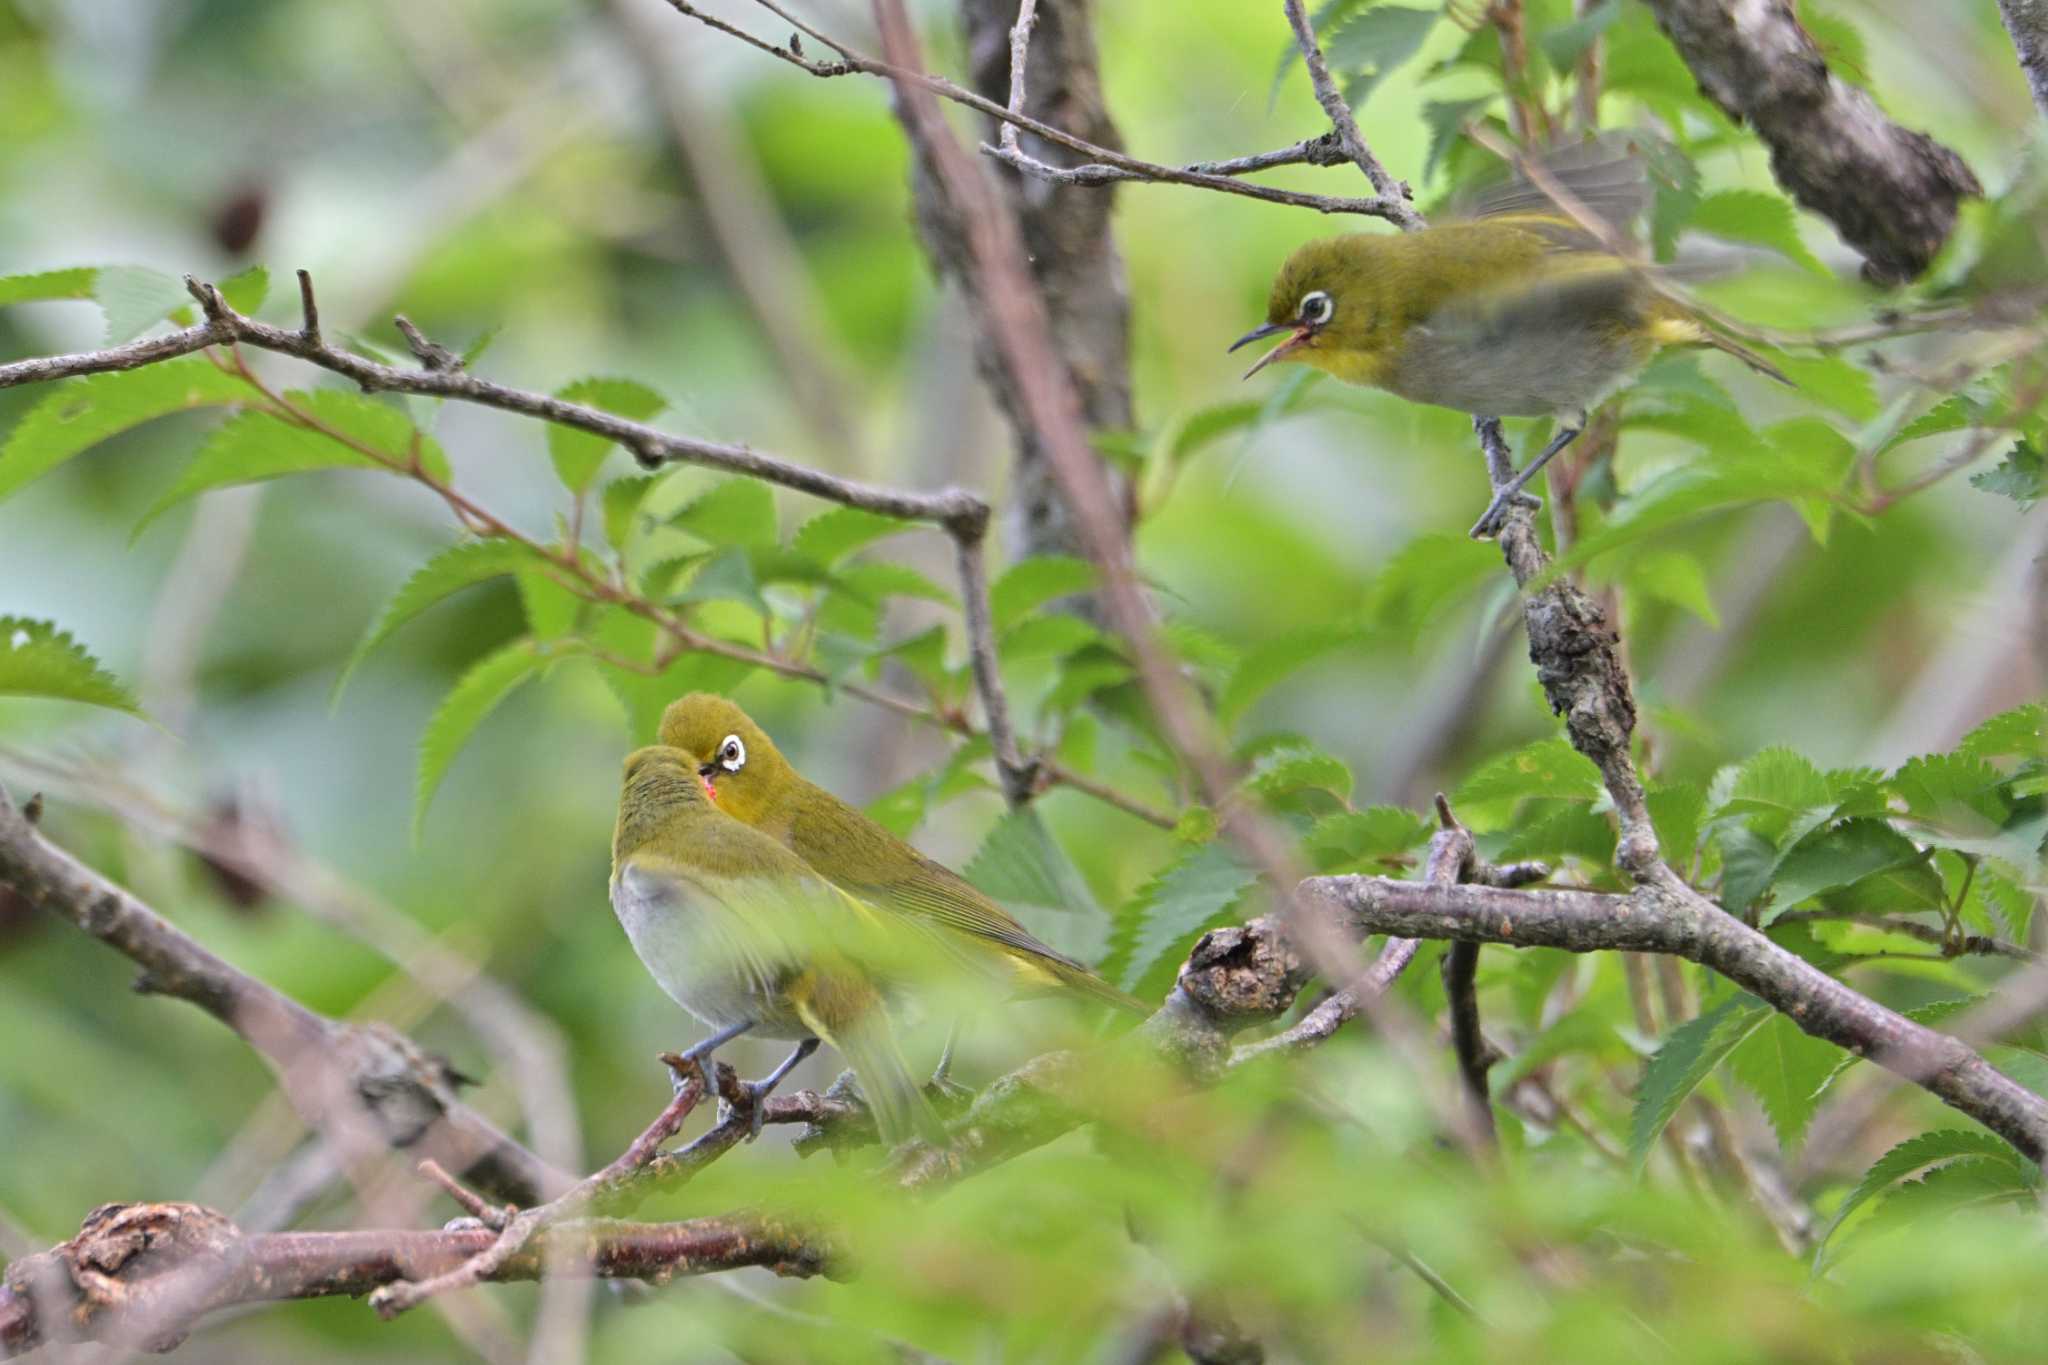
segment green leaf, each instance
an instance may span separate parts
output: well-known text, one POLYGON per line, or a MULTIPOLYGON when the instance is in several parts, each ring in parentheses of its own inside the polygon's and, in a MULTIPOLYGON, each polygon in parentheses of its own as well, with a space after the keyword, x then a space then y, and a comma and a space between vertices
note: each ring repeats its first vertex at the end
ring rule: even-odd
POLYGON ((854 551, 880 539, 912 529, 908 523, 863 509, 851 507, 835 507, 809 519, 797 531, 792 542, 794 550, 830 567, 854 551))
POLYGON ((463 542, 441 551, 414 572, 384 606, 344 664, 332 691, 336 702, 354 672, 371 652, 396 630, 442 600, 463 589, 535 564, 535 556, 526 546, 510 540, 490 539, 463 542))
POLYGON ((1881 406, 1870 371, 1838 356, 1826 355, 1803 355, 1776 350, 1772 358, 1797 386, 1803 399, 1820 403, 1852 417, 1860 423, 1866 423, 1878 416, 1881 406))
POLYGON ((1607 816, 1594 811, 1588 803, 1572 802, 1520 827, 1497 855, 1503 861, 1538 859, 1552 861, 1565 856, 1573 856, 1600 868, 1611 864, 1616 844, 1615 831, 1607 816))
MULTIPOLYGON (((1613 550, 1660 535, 1679 524, 1706 514, 1772 499, 1792 501, 1827 499, 1833 495, 1854 452, 1837 434, 1805 444, 1781 430, 1770 451, 1721 449, 1710 459, 1695 460, 1673 466, 1625 495, 1602 525, 1557 560, 1560 568, 1576 567, 1613 550)), ((1801 433, 1818 437, 1825 427, 1801 433)))
POLYGON ((1917 863, 1922 856, 1918 847, 1883 821, 1871 819, 1852 819, 1814 832, 1789 850, 1779 862, 1770 885, 1778 907, 1785 908, 1884 871, 1917 863))
POLYGON ((88 650, 52 622, 8 615, 0 617, 0 694, 69 700, 139 714, 140 708, 131 691, 101 667, 88 650))
POLYGON ((1868 81, 1868 62, 1866 46, 1859 30, 1839 13, 1817 6, 1810 0, 1801 0, 1796 11, 1798 24, 1812 37, 1829 66, 1837 69, 1851 82, 1860 84, 1868 81))
POLYGON ((137 533, 173 506, 209 489, 334 468, 392 472, 391 463, 402 467, 417 450, 422 466, 445 477, 447 459, 433 439, 420 434, 402 410, 371 398, 334 389, 287 393, 284 400, 326 429, 318 430, 259 411, 244 411, 215 429, 169 489, 162 494, 138 522, 137 533), (328 430, 382 453, 386 464, 329 435, 328 430))
POLYGON ((1094 567, 1086 561, 1066 556, 1042 556, 1024 559, 1010 566, 991 586, 989 590, 991 618, 995 630, 1000 633, 1021 620, 1026 613, 1051 601, 1091 590, 1096 582, 1094 567))
POLYGON ((1245 779, 1243 786, 1249 792, 1269 802, 1303 791, 1320 791, 1333 795, 1340 801, 1348 801, 1355 782, 1350 769, 1341 761, 1324 753, 1292 749, 1262 756, 1253 773, 1245 779))
POLYGON ((1756 1095, 1775 1129, 1782 1148, 1788 1151, 1797 1146, 1818 1105, 1819 1093, 1843 1055, 1843 1049, 1803 1032, 1788 1016, 1774 1012, 1733 1049, 1728 1060, 1734 1076, 1756 1095))
POLYGON ((421 739, 413 832, 417 843, 431 799, 455 757, 480 724, 514 689, 562 652, 551 653, 526 638, 508 643, 470 668, 445 698, 430 719, 421 739))
POLYGON ((746 548, 739 546, 729 546, 703 559, 682 592, 669 598, 676 603, 715 601, 736 601, 765 617, 770 609, 762 597, 746 548))
POLYGON ((717 484, 689 504, 672 519, 673 524, 714 545, 770 546, 779 542, 779 530, 772 492, 764 482, 736 477, 717 484))
POLYGON ((1603 0, 1600 4, 1571 21, 1555 26, 1540 36, 1539 43, 1554 69, 1561 72, 1569 71, 1593 44, 1620 16, 1622 8, 1620 0, 1603 0))
MULTIPOLYGON (((1326 0, 1310 16, 1311 31, 1321 39, 1326 37, 1332 29, 1345 23, 1358 14, 1374 5, 1379 0, 1326 0)), ((1269 108, 1275 102, 1284 77, 1302 61, 1296 44, 1290 43, 1282 49, 1274 73, 1269 94, 1269 108)))
POLYGON ((1926 755, 1908 760, 1885 783, 1903 800, 1909 813, 1922 820, 1945 828, 1983 836, 2003 825, 2011 810, 1998 791, 2002 776, 1985 760, 1958 753, 1926 755))
POLYGON ((122 266, 100 269, 94 287, 94 296, 105 314, 107 345, 116 345, 131 340, 173 312, 192 303, 192 299, 181 280, 148 268, 122 266))
POLYGON ((1545 739, 1493 759, 1474 772, 1459 788, 1455 805, 1534 797, 1592 799, 1602 791, 1599 770, 1562 739, 1545 739))
POLYGON ((551 570, 539 567, 526 567, 515 572, 514 576, 531 637, 544 641, 558 639, 575 631, 582 609, 589 604, 568 588, 551 570))
POLYGON ((1093 651, 1088 656, 1068 660, 1061 668, 1059 679, 1043 700, 1042 705, 1047 712, 1063 712, 1081 704, 1097 694, 1122 685, 1136 675, 1136 670, 1124 660, 1093 651))
POLYGON ((1646 794, 1646 805, 1665 858, 1682 869, 1696 850, 1706 798, 1703 790, 1688 784, 1675 784, 1656 788, 1646 794))
POLYGON ((1219 841, 1188 848, 1141 888, 1119 916, 1110 956, 1103 964, 1105 975, 1113 971, 1125 990, 1136 990, 1170 953, 1236 903, 1257 878, 1219 841))
POLYGON ((1380 805, 1358 810, 1337 812, 1320 818, 1307 835, 1307 846, 1319 872, 1327 873, 1406 853, 1427 841, 1435 828, 1431 820, 1399 806, 1380 805))
POLYGON ((1795 815, 1831 804, 1833 796, 1825 778, 1811 761, 1789 748, 1774 746, 1756 752, 1737 769, 1728 799, 1713 812, 1716 819, 1728 814, 1751 813, 1766 815, 1763 827, 1775 838, 1783 833, 1795 815))
POLYGON ((0 451, 0 501, 93 445, 157 417, 191 409, 237 403, 256 396, 248 386, 198 355, 128 371, 88 376, 59 385, 17 424, 0 451))
POLYGON ((986 894, 999 901, 1069 911, 1102 912, 1079 872, 1048 830, 1036 807, 1028 805, 1006 812, 992 828, 962 873, 967 880, 986 894))
POLYGON ((2048 753, 2048 703, 2031 702, 1992 716, 1971 730, 1958 745, 1958 752, 1966 756, 1979 759, 2012 755, 2040 757, 2048 753))
POLYGON ((260 265, 254 265, 222 281, 218 287, 223 297, 230 307, 245 315, 255 314, 268 298, 269 276, 267 269, 260 265))
POLYGON ((601 494, 603 523, 607 541, 614 549, 623 550, 631 538, 644 498, 661 476, 654 474, 645 473, 625 476, 609 481, 604 487, 601 494))
POLYGON ((1332 32, 1323 46, 1330 68, 1343 82, 1343 97, 1355 108, 1363 105, 1381 82, 1418 52, 1441 15, 1440 9, 1420 9, 1382 4, 1354 17, 1332 32))
POLYGON ((1825 277, 1828 270, 1801 241, 1793 206, 1784 198, 1761 190, 1723 190, 1704 196, 1694 209, 1689 226, 1697 230, 1727 239, 1762 246, 1778 252, 1808 270, 1825 277))
POLYGON ((1711 627, 1719 630, 1719 621, 1711 597, 1703 567, 1695 555, 1679 551, 1665 551, 1647 555, 1631 567, 1626 581, 1641 593, 1670 603, 1690 612, 1711 627))
POLYGON ((1433 175, 1444 156, 1474 117, 1493 103, 1497 96, 1489 94, 1467 99, 1425 101, 1422 107, 1422 120, 1430 135, 1421 178, 1426 181, 1433 175))
POLYGON ((100 272, 97 268, 85 267, 0 277, 0 307, 27 302, 64 300, 86 300, 92 298, 94 286, 100 272))
POLYGON ((1104 636, 1098 628, 1081 618, 1062 614, 1043 614, 1029 617, 1004 632, 999 642, 999 653, 1006 662, 1031 658, 1062 657, 1103 640, 1104 636))
POLYGON ((1671 1031, 1647 1065, 1638 1088, 1632 1115, 1629 1153, 1634 1169, 1640 1174, 1654 1144, 1677 1111, 1721 1061, 1772 1013, 1770 1006, 1746 993, 1735 994, 1696 1018, 1671 1031))
MULTIPOLYGON (((575 381, 556 392, 555 398, 595 408, 630 421, 643 422, 661 412, 667 405, 667 400, 646 385, 624 378, 590 377, 575 381)), ((551 423, 546 430, 550 457, 560 480, 572 495, 581 495, 596 477, 614 443, 601 436, 573 427, 551 423)))
POLYGON ((1962 1158, 1988 1158, 2009 1164, 2018 1176, 2023 1158, 2006 1141, 1981 1130, 1941 1129, 1920 1134, 1896 1145, 1880 1157, 1845 1198, 1816 1245, 1817 1258, 1833 1236, 1857 1209, 1910 1174, 1962 1158))
POLYGON ((1359 642, 1363 636, 1356 626, 1343 623, 1304 627, 1255 647, 1246 653, 1224 687, 1218 706, 1219 717, 1226 723, 1235 723, 1258 698, 1302 667, 1359 642))
POLYGON ((1367 619, 1416 641, 1439 621, 1444 611, 1475 588, 1499 576, 1499 556, 1490 546, 1461 534, 1438 532, 1417 536, 1386 562, 1372 585, 1367 619))
POLYGON ((2030 440, 2023 438, 2015 443, 2005 460, 1992 469, 1974 474, 1970 477, 1971 485, 1983 491, 2012 499, 2025 510, 2044 497, 2044 480, 2048 480, 2048 464, 2030 440))

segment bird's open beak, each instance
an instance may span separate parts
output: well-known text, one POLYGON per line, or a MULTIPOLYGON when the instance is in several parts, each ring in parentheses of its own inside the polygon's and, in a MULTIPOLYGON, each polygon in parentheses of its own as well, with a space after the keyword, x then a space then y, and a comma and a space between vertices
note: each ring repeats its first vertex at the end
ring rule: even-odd
POLYGON ((715 800, 717 795, 714 777, 717 767, 715 762, 701 765, 698 770, 698 774, 706 790, 708 796, 715 800))
MULTIPOLYGON (((1242 378, 1248 379, 1269 364, 1308 343, 1313 335, 1313 329, 1307 326, 1297 325, 1292 328, 1292 336, 1265 354, 1246 371, 1242 378)), ((1290 330, 1288 324, 1268 323, 1254 329, 1236 341, 1228 350, 1233 352, 1252 342, 1290 330)))

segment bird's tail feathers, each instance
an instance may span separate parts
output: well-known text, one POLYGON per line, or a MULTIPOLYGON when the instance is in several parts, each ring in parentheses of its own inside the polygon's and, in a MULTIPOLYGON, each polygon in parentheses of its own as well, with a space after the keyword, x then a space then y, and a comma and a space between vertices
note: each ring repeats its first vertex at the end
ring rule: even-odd
POLYGON ((898 1048, 885 1015, 877 1004, 850 1020, 829 1024, 807 1005, 799 1006, 799 1016, 809 1029, 833 1045, 853 1068, 885 1146, 891 1147, 915 1137, 932 1143, 944 1138, 943 1129, 898 1048))

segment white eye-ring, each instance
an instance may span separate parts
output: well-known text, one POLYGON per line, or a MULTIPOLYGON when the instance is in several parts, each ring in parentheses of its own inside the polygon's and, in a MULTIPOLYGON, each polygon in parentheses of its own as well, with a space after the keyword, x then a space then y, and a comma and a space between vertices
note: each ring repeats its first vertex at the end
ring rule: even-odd
POLYGON ((743 741, 736 735, 728 735, 719 748, 717 757, 720 765, 728 772, 738 772, 746 763, 746 751, 743 741))
POLYGON ((1319 289, 1308 293, 1303 296, 1298 307, 1298 316, 1302 321, 1316 325, 1327 322, 1333 313, 1333 303, 1328 293, 1319 289))

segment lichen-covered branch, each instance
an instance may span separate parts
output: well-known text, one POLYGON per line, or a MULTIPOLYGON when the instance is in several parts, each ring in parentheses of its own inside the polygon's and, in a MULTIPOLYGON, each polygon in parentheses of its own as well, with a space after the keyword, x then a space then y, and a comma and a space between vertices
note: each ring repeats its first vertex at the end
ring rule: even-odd
POLYGON ((1867 93, 1840 80, 1830 71, 1815 41, 1800 24, 1791 0, 1649 0, 1658 20, 1706 94, 1733 118, 1750 123, 1770 150, 1775 179, 1803 206, 1831 220, 1845 241, 1865 257, 1864 273, 1873 283, 1896 284, 1916 278, 1927 268, 1954 226, 1959 200, 1984 193, 1974 173, 1955 152, 1926 135, 1892 123, 1867 93))
MULTIPOLYGON (((470 1261, 499 1236, 486 1226, 419 1230, 303 1231, 245 1235, 222 1213, 191 1203, 105 1205, 88 1216, 77 1236, 49 1251, 11 1263, 0 1281, 0 1359, 23 1355, 47 1343, 100 1342, 153 1351, 174 1349, 204 1316, 239 1304, 340 1295, 360 1296, 397 1281, 429 1277, 470 1261)), ((798 1229, 764 1217, 720 1217, 651 1224, 594 1219, 556 1224, 492 1271, 493 1281, 534 1280, 546 1274, 664 1281, 746 1267, 763 1267, 785 1276, 809 1277, 828 1270, 828 1252, 798 1229)))
POLYGON ((1998 0, 2001 16, 2011 38, 2037 107, 2048 118, 2048 0, 1998 0))

